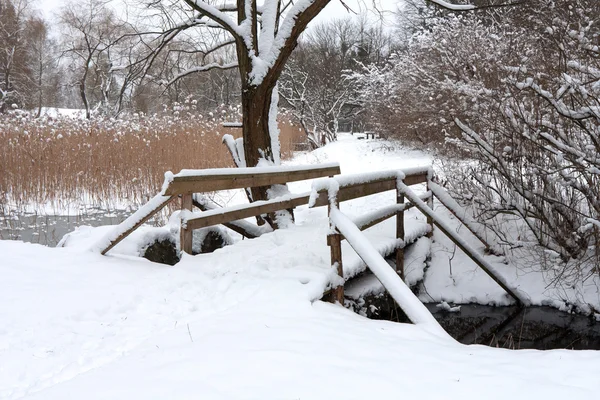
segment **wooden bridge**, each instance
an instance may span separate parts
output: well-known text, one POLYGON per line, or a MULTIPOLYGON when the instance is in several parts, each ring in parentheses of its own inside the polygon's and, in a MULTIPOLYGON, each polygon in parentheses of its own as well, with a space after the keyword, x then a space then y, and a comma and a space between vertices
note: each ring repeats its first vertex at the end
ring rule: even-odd
MULTIPOLYGON (((101 254, 105 254, 172 201, 179 198, 181 203, 180 251, 192 254, 192 233, 196 229, 222 224, 250 239, 264 234, 265 229, 249 222, 245 219, 305 205, 312 207, 328 206, 330 229, 326 240, 330 248, 331 264, 336 269, 339 276, 344 277, 341 241, 346 240, 380 281, 394 299, 414 323, 438 324, 433 318, 423 321, 422 312, 413 311, 426 309, 404 283, 404 250, 422 236, 431 236, 434 225, 449 238, 515 300, 518 305, 528 304, 528 297, 509 284, 482 255, 446 224, 433 210, 434 197, 459 219, 484 245, 487 251, 497 254, 501 252, 499 248, 488 243, 482 226, 469 219, 463 209, 438 185, 434 183, 432 171, 429 167, 390 171, 352 176, 342 176, 338 163, 301 167, 240 168, 233 169, 185 170, 175 175, 167 175, 161 192, 104 238, 96 247, 101 254), (225 190, 269 186, 310 179, 315 179, 312 192, 285 195, 270 200, 223 208, 218 207, 207 200, 203 193, 225 190), (394 216, 396 220, 395 268, 391 268, 371 246, 361 232, 394 216), (396 203, 352 220, 340 211, 339 203, 387 191, 396 191, 396 203), (414 206, 427 217, 427 228, 412 235, 405 235, 404 213, 414 206), (416 195, 411 186, 425 183, 426 189, 424 194, 416 195), (194 207, 200 208, 201 212, 193 212, 194 207)), ((344 298, 344 285, 339 285, 323 295, 343 304, 344 298)))

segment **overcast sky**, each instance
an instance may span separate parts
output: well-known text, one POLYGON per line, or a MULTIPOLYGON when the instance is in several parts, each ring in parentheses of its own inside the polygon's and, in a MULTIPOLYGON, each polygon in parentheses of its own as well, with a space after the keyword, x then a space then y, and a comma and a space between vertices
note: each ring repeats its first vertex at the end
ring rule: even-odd
MULTIPOLYGON (((387 12, 395 10, 398 4, 402 0, 345 0, 345 3, 355 11, 358 12, 368 9, 373 10, 373 2, 376 2, 378 8, 387 12)), ((339 0, 332 0, 315 20, 316 21, 325 21, 330 19, 339 18, 349 15, 352 15, 343 6, 339 0)), ((47 18, 51 18, 53 14, 57 12, 66 1, 67 0, 42 0, 39 7, 41 8, 47 18)), ((117 8, 119 3, 127 3, 127 0, 113 0, 113 2, 117 8)))

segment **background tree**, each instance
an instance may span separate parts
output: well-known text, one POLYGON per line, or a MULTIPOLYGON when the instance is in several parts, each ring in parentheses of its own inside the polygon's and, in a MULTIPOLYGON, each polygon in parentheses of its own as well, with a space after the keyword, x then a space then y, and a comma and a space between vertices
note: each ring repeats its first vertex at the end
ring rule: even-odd
POLYGON ((26 29, 31 10, 28 0, 0 0, 0 112, 4 112, 13 104, 20 106, 24 105, 32 83, 31 70, 28 62, 26 29))
POLYGON ((28 22, 26 30, 29 38, 28 55, 30 62, 31 75, 32 81, 31 90, 28 96, 30 107, 35 108, 37 118, 41 115, 43 106, 52 106, 56 101, 55 95, 58 89, 60 83, 59 76, 56 72, 59 68, 57 61, 57 51, 55 42, 49 38, 47 22, 38 17, 34 17, 28 22))
POLYGON ((350 78, 352 72, 361 69, 364 64, 379 63, 388 57, 391 50, 391 37, 383 31, 382 25, 369 24, 365 18, 357 19, 346 18, 324 23, 314 28, 302 38, 283 73, 280 85, 281 96, 284 101, 284 107, 291 109, 305 131, 310 144, 315 148, 335 139, 342 123, 345 131, 350 131, 362 122, 360 118, 363 110, 357 88, 350 78))
POLYGON ((74 80, 73 84, 77 87, 79 96, 86 113, 86 118, 90 119, 92 103, 107 107, 114 81, 113 69, 112 48, 122 35, 125 23, 119 20, 111 9, 107 7, 107 0, 87 0, 82 3, 74 1, 66 4, 60 12, 60 21, 63 27, 63 53, 70 61, 70 69, 74 80))

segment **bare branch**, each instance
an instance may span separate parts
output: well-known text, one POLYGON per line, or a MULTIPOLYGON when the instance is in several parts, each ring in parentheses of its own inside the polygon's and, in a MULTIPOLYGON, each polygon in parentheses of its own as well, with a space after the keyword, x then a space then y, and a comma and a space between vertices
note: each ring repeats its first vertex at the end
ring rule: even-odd
POLYGON ((238 67, 238 63, 219 64, 218 62, 209 64, 189 69, 178 75, 166 84, 169 86, 175 82, 184 77, 194 73, 212 70, 213 69, 219 69, 224 70, 236 68, 238 67))

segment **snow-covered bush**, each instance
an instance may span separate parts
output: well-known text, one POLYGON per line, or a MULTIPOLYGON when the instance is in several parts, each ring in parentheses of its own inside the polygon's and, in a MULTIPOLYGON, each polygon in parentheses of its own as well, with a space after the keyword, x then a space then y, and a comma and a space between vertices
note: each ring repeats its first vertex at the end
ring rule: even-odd
POLYGON ((362 84, 373 114, 383 116, 381 129, 390 131, 400 139, 433 145, 446 152, 450 149, 462 159, 447 175, 455 195, 472 204, 476 215, 497 232, 500 238, 513 247, 538 244, 551 251, 567 267, 560 270, 561 279, 567 276, 579 280, 598 272, 600 229, 600 26, 600 2, 593 0, 535 0, 511 7, 495 8, 474 13, 430 14, 426 24, 414 34, 404 50, 396 55, 385 68, 367 67, 357 80, 362 84), (518 221, 519 229, 515 231, 509 221, 518 221))
POLYGON ((573 2, 539 1, 539 5, 544 7, 537 15, 530 18, 529 37, 533 37, 532 44, 544 45, 524 52, 520 63, 513 65, 503 65, 504 76, 499 85, 488 87, 477 100, 478 105, 494 112, 489 118, 481 119, 476 116, 455 119, 462 135, 454 142, 477 161, 463 170, 470 180, 454 179, 455 185, 471 198, 480 213, 489 220, 501 213, 518 215, 525 224, 537 243, 560 254, 565 261, 593 257, 593 262, 597 262, 600 227, 600 73, 600 24, 597 18, 600 8, 596 1, 581 0, 573 2))

